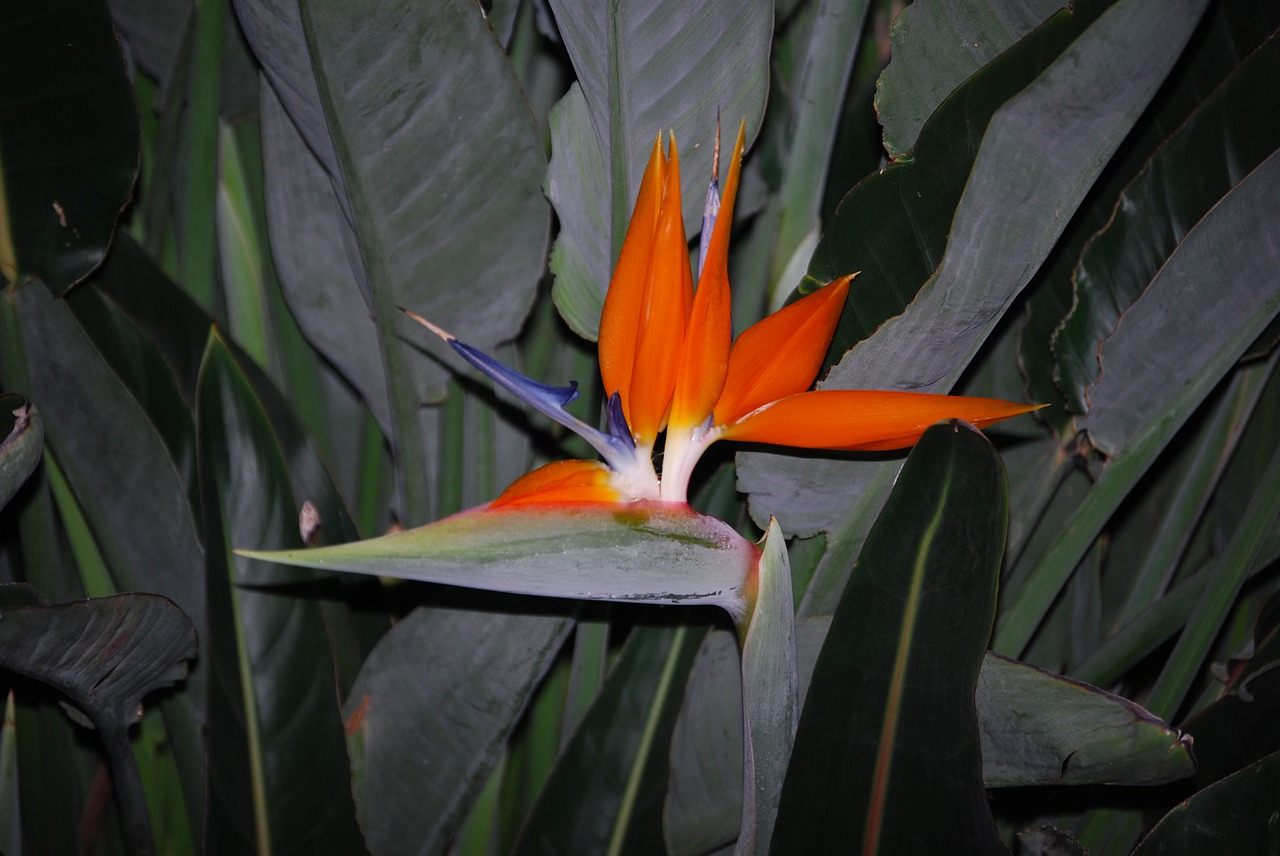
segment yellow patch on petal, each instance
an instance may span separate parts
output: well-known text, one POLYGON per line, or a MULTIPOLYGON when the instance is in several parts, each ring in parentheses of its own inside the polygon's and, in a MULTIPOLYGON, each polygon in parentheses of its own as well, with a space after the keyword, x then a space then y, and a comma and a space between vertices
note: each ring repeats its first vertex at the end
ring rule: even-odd
POLYGON ((743 332, 733 344, 723 390, 714 410, 716 425, 730 424, 768 403, 806 390, 813 382, 826 354, 840 316, 853 274, 841 278, 772 314, 743 332))
POLYGON ((674 430, 699 426, 710 413, 723 388, 727 374, 732 333, 732 305, 728 269, 729 236, 745 138, 745 121, 740 127, 729 165, 719 214, 716 220, 693 301, 675 386, 669 421, 674 430))
POLYGON ((557 503, 618 502, 622 496, 612 485, 612 474, 608 467, 596 461, 566 460, 547 464, 517 479, 490 504, 491 508, 539 503, 557 503))
POLYGON ((1038 409, 1043 406, 992 399, 897 391, 819 390, 790 396, 758 409, 724 428, 724 436, 736 440, 805 448, 859 451, 885 451, 913 446, 930 426, 947 419, 962 419, 980 428, 990 424, 1038 409))

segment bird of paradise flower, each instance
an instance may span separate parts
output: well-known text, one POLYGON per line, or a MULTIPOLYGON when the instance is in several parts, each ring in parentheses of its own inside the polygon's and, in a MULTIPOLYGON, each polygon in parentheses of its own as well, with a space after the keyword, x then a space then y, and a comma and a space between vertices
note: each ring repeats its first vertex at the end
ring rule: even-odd
POLYGON ((739 128, 722 195, 713 177, 704 216, 696 289, 683 225, 677 143, 656 138, 602 310, 598 359, 608 400, 603 431, 565 410, 578 390, 533 381, 459 340, 419 315, 407 313, 446 341, 459 356, 533 408, 581 435, 602 460, 565 460, 545 465, 519 478, 491 502, 415 529, 348 544, 284 551, 236 551, 246 558, 515 593, 607 601, 719 605, 733 618, 742 648, 745 717, 744 808, 738 852, 752 852, 755 840, 767 841, 798 712, 790 577, 782 534, 774 522, 760 545, 747 540, 722 520, 695 512, 686 501, 694 467, 710 445, 721 440, 843 451, 885 451, 911 447, 940 420, 957 419, 982 427, 1038 408, 1034 405, 991 399, 898 391, 810 389, 826 355, 855 274, 844 275, 733 336, 728 269, 729 227, 739 181, 745 129, 739 128), (662 466, 655 467, 660 437, 662 466))

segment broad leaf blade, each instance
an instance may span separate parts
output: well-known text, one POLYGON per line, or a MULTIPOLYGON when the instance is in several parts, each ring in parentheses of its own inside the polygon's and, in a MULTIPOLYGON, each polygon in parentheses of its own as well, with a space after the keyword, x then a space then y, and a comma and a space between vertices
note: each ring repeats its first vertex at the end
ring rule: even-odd
POLYGON ((368 656, 344 708, 355 797, 370 850, 380 855, 445 853, 472 802, 487 779, 518 718, 568 632, 571 623, 561 617, 421 607, 396 625, 368 656))
POLYGON ((946 852, 960 840, 970 852, 1002 852, 982 782, 978 727, 972 700, 991 625, 1008 509, 1004 470, 986 439, 970 428, 955 424, 931 427, 911 454, 849 581, 816 666, 800 722, 773 841, 773 853, 857 851, 867 854, 890 851, 907 843, 923 852, 946 852), (848 811, 832 813, 831 805, 848 806, 848 811))
POLYGON ((983 775, 986 786, 1098 783, 1154 786, 1187 777, 1194 771, 1189 742, 1182 735, 1132 702, 1082 683, 995 655, 988 655, 979 674, 976 698, 982 741, 983 775))

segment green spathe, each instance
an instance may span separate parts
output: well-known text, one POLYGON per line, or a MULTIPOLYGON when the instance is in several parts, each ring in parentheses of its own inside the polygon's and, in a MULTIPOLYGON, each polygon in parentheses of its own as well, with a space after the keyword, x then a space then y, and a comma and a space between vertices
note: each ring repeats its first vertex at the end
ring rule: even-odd
POLYGON ((504 592, 581 599, 668 604, 711 604, 723 607, 739 622, 746 611, 760 551, 725 523, 676 503, 643 502, 626 504, 589 503, 476 508, 412 530, 343 545, 280 551, 237 551, 248 558, 329 570, 355 572, 504 592))

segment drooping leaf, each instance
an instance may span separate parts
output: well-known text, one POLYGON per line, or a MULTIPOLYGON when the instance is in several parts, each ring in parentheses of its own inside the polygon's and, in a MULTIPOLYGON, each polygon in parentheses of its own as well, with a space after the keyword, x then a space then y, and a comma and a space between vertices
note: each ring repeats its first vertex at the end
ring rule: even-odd
POLYGON ((672 130, 681 146, 682 199, 686 229, 698 230, 708 180, 717 112, 731 129, 745 118, 749 140, 758 128, 768 86, 768 57, 772 18, 770 4, 759 0, 744 3, 719 0, 698 4, 664 0, 641 4, 599 4, 577 0, 557 0, 551 3, 578 80, 552 114, 553 155, 545 181, 562 229, 552 258, 557 306, 573 330, 594 340, 604 296, 654 136, 672 130))
POLYGON ((927 1, 913 3, 895 17, 890 33, 891 59, 876 84, 876 111, 884 132, 884 145, 891 159, 898 159, 914 146, 919 131, 942 101, 969 76, 1006 50, 1065 5, 1061 0, 1028 0, 1016 3, 1001 2, 953 3, 927 1))
POLYGON ((1014 785, 1097 783, 1138 785, 1161 784, 1189 776, 1195 770, 1188 739, 1134 703, 1096 688, 995 655, 988 655, 978 678, 976 701, 983 746, 983 778, 988 788, 1014 785))
POLYGON ((3 394, 0 398, 0 431, 4 436, 0 443, 0 510, 4 507, 34 470, 39 461, 43 447, 44 432, 40 415, 30 401, 21 395, 3 394))
POLYGON ((299 566, 393 577, 520 594, 664 604, 716 604, 740 618, 745 605, 745 590, 759 555, 755 547, 720 520, 699 514, 686 506, 660 503, 585 503, 580 505, 556 504, 474 509, 412 530, 358 542, 311 549, 271 552, 241 549, 241 556, 299 566))
POLYGON ((967 852, 1002 852, 983 786, 978 727, 973 698, 995 607, 995 592, 1007 518, 1007 490, 1003 468, 986 438, 967 426, 954 424, 931 427, 911 454, 851 576, 815 668, 804 706, 773 839, 773 852, 892 852, 905 846, 923 852, 945 852, 961 841, 967 852))
POLYGON ((4 193, 0 240, 0 274, 9 280, 36 275, 57 293, 82 279, 102 261, 138 171, 139 133, 136 112, 123 58, 105 3, 59 1, 11 12, 0 25, 0 38, 9 46, 0 65, 0 123, 5 129, 0 142, 0 167, 3 171, 4 193))
POLYGON ((476 795, 488 777, 529 698, 566 637, 571 623, 557 616, 421 607, 397 624, 370 653, 343 709, 356 803, 370 850, 380 855, 445 853, 476 795))
POLYGON ((101 736, 111 767, 126 845, 136 852, 148 852, 153 846, 143 790, 126 731, 139 718, 142 699, 157 689, 166 688, 187 676, 185 662, 195 657, 197 651, 196 632, 190 620, 176 605, 162 597, 138 592, 63 604, 9 606, 0 618, 0 666, 36 679, 56 688, 93 721, 101 736))

